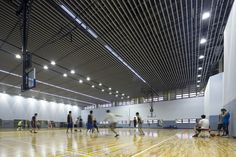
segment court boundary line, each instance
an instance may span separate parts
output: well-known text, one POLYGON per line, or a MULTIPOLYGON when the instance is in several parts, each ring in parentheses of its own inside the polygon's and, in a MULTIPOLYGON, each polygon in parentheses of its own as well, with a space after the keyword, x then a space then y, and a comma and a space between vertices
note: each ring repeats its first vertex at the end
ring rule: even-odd
POLYGON ((133 155, 131 155, 131 157, 135 157, 141 154, 142 154, 147 151, 154 148, 155 147, 162 144, 163 143, 171 139, 177 135, 174 135, 156 144, 151 146, 151 147, 145 149, 133 155))

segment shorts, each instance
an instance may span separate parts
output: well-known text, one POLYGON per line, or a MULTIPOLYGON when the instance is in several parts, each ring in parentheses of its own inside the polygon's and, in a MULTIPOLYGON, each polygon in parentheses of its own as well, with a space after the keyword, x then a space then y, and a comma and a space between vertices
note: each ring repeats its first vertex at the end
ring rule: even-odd
POLYGON ((218 124, 217 130, 221 130, 223 128, 223 124, 218 124))
POLYGON ((114 122, 112 123, 110 123, 109 127, 112 128, 116 128, 116 124, 118 123, 114 122))
POLYGON ((72 123, 68 123, 67 126, 67 128, 72 128, 73 126, 73 124, 72 123))
POLYGON ((93 124, 91 123, 87 123, 87 129, 93 129, 93 124))

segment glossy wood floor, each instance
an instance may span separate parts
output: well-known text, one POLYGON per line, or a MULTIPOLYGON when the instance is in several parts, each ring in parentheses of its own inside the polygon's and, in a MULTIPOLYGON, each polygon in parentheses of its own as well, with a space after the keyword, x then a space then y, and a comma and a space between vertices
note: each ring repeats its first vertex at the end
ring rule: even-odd
POLYGON ((144 130, 146 135, 144 136, 140 136, 132 130, 126 129, 118 129, 120 136, 119 138, 115 138, 107 129, 100 129, 100 134, 86 135, 86 132, 80 133, 66 134, 64 130, 41 130, 36 134, 32 134, 28 131, 4 131, 0 132, 0 157, 32 157, 61 156, 66 157, 71 156, 75 157, 80 156, 109 156, 120 157, 126 156, 155 157, 236 157, 236 139, 217 137, 213 137, 209 139, 199 138, 192 138, 193 133, 192 130, 170 130, 162 129, 158 130, 154 129, 148 129, 144 130))

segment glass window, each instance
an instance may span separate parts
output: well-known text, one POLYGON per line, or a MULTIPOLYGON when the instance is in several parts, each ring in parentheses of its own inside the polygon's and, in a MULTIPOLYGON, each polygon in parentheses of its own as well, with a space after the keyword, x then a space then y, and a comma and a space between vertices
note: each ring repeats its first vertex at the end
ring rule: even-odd
POLYGON ((189 119, 183 119, 183 123, 189 123, 189 119))

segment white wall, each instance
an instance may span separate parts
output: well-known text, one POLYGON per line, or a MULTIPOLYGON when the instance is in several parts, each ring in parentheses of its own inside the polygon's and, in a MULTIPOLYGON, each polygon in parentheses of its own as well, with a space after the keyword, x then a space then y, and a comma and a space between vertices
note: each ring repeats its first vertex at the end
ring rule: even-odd
MULTIPOLYGON (((197 118, 201 116, 203 114, 204 110, 204 97, 195 97, 197 98, 182 99, 170 101, 156 102, 154 105, 154 115, 156 115, 156 119, 169 120, 174 120, 180 118, 197 118)), ((135 115, 136 112, 139 112, 143 119, 148 119, 148 116, 150 116, 150 105, 148 104, 135 104, 137 105, 119 106, 118 107, 102 108, 95 109, 93 110, 95 118, 99 121, 103 121, 105 118, 106 112, 104 112, 108 109, 110 109, 112 113, 118 114, 123 116, 118 120, 129 120, 129 116, 132 120, 135 115)), ((90 110, 82 110, 82 117, 86 122, 89 111, 90 110)))
POLYGON ((81 114, 81 110, 78 106, 66 105, 66 104, 50 102, 42 100, 39 100, 31 98, 26 98, 19 96, 13 96, 6 94, 0 93, 0 119, 6 120, 21 119, 26 119, 30 120, 34 113, 38 113, 38 119, 41 120, 52 120, 58 122, 65 122, 67 117, 68 112, 71 110, 74 118, 79 117, 77 116, 81 114))
POLYGON ((207 116, 213 115, 217 115, 219 114, 221 109, 223 106, 223 73, 221 73, 210 77, 207 84, 205 91, 204 102, 204 114, 207 116))
POLYGON ((232 136, 236 136, 236 2, 234 2, 224 33, 224 106, 231 112, 230 133, 232 136))

